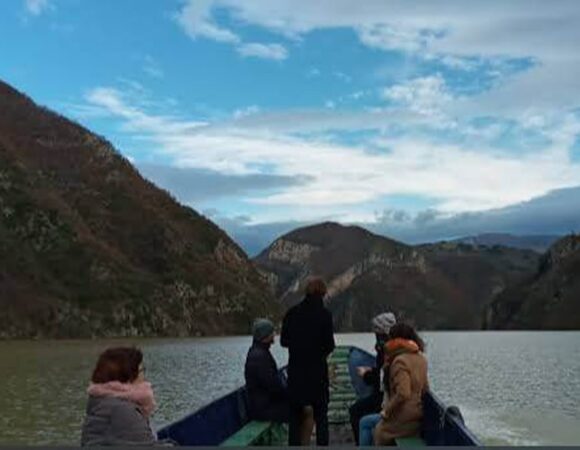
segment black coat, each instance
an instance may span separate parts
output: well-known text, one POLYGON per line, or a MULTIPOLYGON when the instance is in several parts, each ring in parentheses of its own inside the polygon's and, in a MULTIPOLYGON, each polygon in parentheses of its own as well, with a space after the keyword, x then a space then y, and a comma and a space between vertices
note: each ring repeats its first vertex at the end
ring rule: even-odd
POLYGON ((269 416, 272 410, 276 410, 280 404, 287 403, 287 389, 283 384, 278 372, 277 366, 275 361, 269 350, 269 346, 255 341, 248 352, 245 367, 245 377, 248 400, 249 413, 251 418, 259 420, 274 419, 269 416))
POLYGON ((331 313, 324 307, 322 297, 307 297, 302 302, 289 310, 284 318, 280 341, 282 346, 289 348, 288 385, 291 402, 300 405, 310 405, 328 402, 328 374, 327 357, 335 349, 332 318, 331 313))
MULTIPOLYGON (((366 384, 372 386, 373 390, 373 394, 378 394, 381 390, 380 381, 381 383, 381 370, 383 370, 384 358, 384 352, 381 348, 376 348, 377 351, 375 367, 374 367, 364 375, 363 379, 366 384)), ((384 377, 383 383, 384 385, 382 391, 388 391, 388 377, 384 377)))

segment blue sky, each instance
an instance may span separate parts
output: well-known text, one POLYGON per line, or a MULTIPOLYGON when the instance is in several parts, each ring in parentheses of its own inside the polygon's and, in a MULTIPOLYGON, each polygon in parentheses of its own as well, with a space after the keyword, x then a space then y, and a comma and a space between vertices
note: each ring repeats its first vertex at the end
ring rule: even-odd
MULTIPOLYGON (((326 220, 362 224, 374 230, 409 241, 450 237, 459 232, 527 231, 513 221, 473 221, 472 217, 497 217, 497 211, 517 211, 539 198, 554 199, 554 193, 580 186, 580 51, 580 5, 575 1, 460 1, 320 0, 3 0, 0 4, 0 77, 45 105, 75 119, 113 142, 147 177, 173 193, 179 200, 214 219, 253 253, 278 233, 297 225, 326 220), (456 226, 468 216, 470 227, 456 226)), ((560 233, 578 227, 579 218, 568 222, 543 226, 533 232, 560 233)), ((571 209, 577 206, 574 195, 565 195, 571 209)), ((550 214, 546 209, 536 209, 536 214, 550 214)))

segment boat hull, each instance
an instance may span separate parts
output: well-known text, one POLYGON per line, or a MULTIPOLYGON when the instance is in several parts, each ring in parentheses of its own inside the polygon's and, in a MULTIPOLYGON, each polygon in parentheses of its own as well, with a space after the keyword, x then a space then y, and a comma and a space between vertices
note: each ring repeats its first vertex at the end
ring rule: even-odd
MULTIPOLYGON (((187 416, 159 430, 158 439, 170 439, 183 446, 211 446, 220 445, 242 430, 250 421, 247 409, 246 389, 242 387, 187 416)), ((356 347, 338 347, 335 352, 329 359, 331 378, 331 407, 328 418, 335 429, 342 427, 342 436, 349 435, 348 405, 353 399, 365 397, 371 393, 370 389, 355 372, 358 366, 375 366, 375 358, 369 353, 356 347)), ((452 414, 455 408, 447 408, 435 394, 428 392, 424 399, 424 419, 421 436, 427 445, 481 446, 481 444, 473 433, 465 426, 460 418, 452 414)), ((279 372, 281 377, 286 377, 286 367, 279 372)), ((280 444, 280 442, 267 442, 267 444, 280 444)))

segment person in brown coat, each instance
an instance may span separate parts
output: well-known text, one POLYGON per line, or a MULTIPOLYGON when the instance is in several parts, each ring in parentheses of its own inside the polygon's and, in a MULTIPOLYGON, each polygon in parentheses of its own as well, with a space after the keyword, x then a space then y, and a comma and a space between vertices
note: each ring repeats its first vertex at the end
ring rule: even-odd
POLYGON ((419 435, 423 416, 423 396, 429 388, 426 359, 423 354, 424 350, 424 343, 413 327, 407 324, 401 323, 393 326, 389 333, 389 340, 386 345, 386 360, 384 364, 388 364, 389 380, 389 395, 385 397, 380 415, 380 419, 374 430, 374 445, 393 445, 395 438, 419 435))

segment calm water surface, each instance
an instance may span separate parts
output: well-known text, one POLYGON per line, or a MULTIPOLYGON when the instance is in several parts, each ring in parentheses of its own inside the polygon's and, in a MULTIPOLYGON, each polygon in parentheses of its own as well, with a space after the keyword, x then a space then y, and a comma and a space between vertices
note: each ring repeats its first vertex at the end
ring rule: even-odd
MULTIPOLYGON (((98 353, 108 346, 128 343, 140 346, 145 352, 146 375, 154 385, 159 406, 152 423, 156 428, 180 417, 243 384, 243 365, 250 337, 229 337, 225 338, 69 341, 0 342, 0 444, 74 444, 78 442, 85 404, 85 389, 98 353)), ((487 444, 580 444, 580 332, 425 332, 432 389, 447 403, 459 406, 470 428, 487 444)), ((348 334, 336 336, 339 343, 356 345, 371 350, 374 338, 369 334, 348 334)), ((286 364, 286 352, 277 345, 272 349, 280 364, 286 364)))

